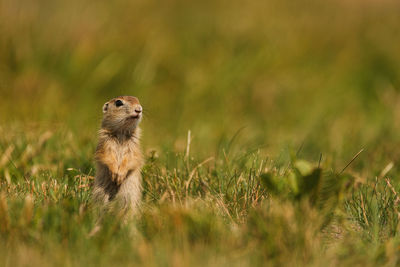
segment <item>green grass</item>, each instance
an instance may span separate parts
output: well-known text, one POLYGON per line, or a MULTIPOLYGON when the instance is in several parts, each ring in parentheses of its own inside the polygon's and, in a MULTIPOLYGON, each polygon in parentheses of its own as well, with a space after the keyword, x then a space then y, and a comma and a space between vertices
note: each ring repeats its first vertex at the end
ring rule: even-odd
POLYGON ((248 2, 232 1, 93 1, 89 0, 61 2, 0 0, 0 266, 108 266, 112 265, 163 266, 303 266, 400 265, 400 178, 400 126, 400 101, 399 4, 395 1, 323 1, 300 0, 284 2, 276 0, 248 2), (143 202, 139 216, 128 222, 117 215, 104 215, 101 229, 95 236, 90 235, 100 216, 90 205, 94 168, 93 157, 103 102, 121 94, 138 96, 144 108, 142 145, 146 160, 143 171, 144 185, 143 202), (361 149, 365 149, 353 162, 352 159, 361 149))

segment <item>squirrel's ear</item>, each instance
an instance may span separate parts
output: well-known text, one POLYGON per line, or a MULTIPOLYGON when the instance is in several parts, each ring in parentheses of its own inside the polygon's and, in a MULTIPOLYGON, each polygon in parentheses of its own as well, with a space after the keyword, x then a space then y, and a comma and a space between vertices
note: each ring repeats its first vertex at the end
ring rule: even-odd
POLYGON ((106 113, 108 109, 108 105, 109 103, 108 102, 104 104, 103 107, 103 113, 106 113))

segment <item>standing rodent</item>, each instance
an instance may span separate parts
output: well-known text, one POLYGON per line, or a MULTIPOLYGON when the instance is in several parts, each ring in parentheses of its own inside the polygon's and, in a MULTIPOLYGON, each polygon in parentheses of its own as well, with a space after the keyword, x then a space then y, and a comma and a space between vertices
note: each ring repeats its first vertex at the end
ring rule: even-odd
POLYGON ((99 204, 104 208, 109 208, 115 204, 124 211, 135 211, 140 203, 142 193, 141 180, 141 171, 144 161, 140 146, 140 129, 138 126, 142 117, 142 107, 136 97, 130 96, 121 96, 111 100, 104 104, 103 109, 103 118, 101 128, 99 132, 99 142, 95 153, 96 167, 96 172, 93 193, 94 202, 99 204))

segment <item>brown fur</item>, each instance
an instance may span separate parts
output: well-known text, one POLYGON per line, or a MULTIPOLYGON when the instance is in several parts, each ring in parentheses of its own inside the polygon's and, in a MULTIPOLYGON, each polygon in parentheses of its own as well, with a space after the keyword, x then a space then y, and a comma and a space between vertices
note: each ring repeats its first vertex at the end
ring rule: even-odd
POLYGON ((144 162, 140 146, 140 129, 138 126, 142 116, 142 109, 137 98, 130 96, 116 97, 103 105, 103 116, 102 127, 99 133, 99 140, 95 155, 96 165, 96 173, 93 194, 94 201, 100 204, 104 207, 108 207, 114 203, 126 210, 135 211, 140 203, 142 190, 141 187, 141 169, 144 162), (122 101, 123 105, 118 107, 115 105, 118 100, 122 101))

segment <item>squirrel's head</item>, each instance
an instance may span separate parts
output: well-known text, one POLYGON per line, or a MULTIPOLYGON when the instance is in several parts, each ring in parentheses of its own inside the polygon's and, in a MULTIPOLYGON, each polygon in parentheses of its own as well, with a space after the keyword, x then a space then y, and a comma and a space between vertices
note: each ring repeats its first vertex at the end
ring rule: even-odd
POLYGON ((114 133, 129 133, 135 131, 142 117, 142 107, 139 102, 138 98, 131 96, 121 96, 111 100, 107 102, 103 105, 103 116, 102 127, 114 133))

